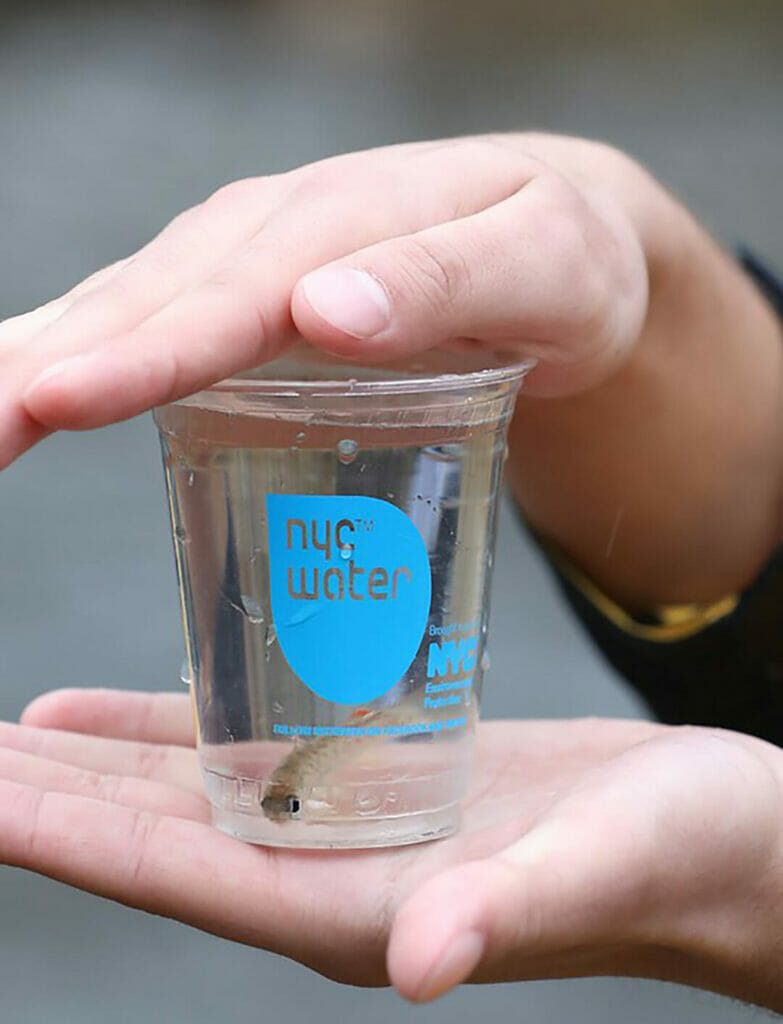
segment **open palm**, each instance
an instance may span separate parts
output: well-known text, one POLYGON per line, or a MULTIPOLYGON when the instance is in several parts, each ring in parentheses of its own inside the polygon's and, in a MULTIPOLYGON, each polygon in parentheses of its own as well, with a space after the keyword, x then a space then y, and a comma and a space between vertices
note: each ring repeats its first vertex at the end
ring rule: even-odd
MULTIPOLYGON (((709 932, 755 884, 761 893, 773 858, 775 781, 765 759, 766 745, 728 732, 668 729, 647 723, 600 720, 564 722, 493 722, 480 725, 475 783, 457 836, 427 845, 375 851, 294 851, 248 846, 213 830, 202 791, 186 696, 62 690, 39 699, 25 712, 22 725, 0 724, 0 860, 230 938, 285 954, 339 981, 361 984, 393 983, 409 998, 428 999, 469 976, 483 980, 630 972, 692 981, 688 966, 696 946, 709 957, 709 932)), ((733 988, 728 970, 717 987, 733 988)))

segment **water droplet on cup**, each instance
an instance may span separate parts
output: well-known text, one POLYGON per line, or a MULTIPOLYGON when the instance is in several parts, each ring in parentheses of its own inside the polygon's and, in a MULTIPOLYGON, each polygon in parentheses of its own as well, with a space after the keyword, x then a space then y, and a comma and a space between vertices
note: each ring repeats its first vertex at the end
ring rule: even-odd
POLYGON ((306 436, 306 432, 304 431, 299 431, 296 435, 296 441, 300 441, 304 440, 306 436))
POLYGON ((250 622, 254 624, 261 624, 264 620, 263 611, 259 602, 253 596, 242 594, 241 599, 242 606, 244 613, 250 622))
POLYGON ((193 471, 190 471, 188 475, 187 482, 188 487, 192 487, 194 482, 195 475, 193 471))
POLYGON ((272 622, 268 627, 266 631, 265 645, 268 648, 272 646, 276 639, 276 628, 272 622))
POLYGON ((350 559, 352 552, 352 546, 346 545, 339 549, 340 551, 340 557, 344 560, 350 559))
POLYGON ((190 685, 191 681, 189 663, 186 657, 181 664, 180 673, 180 679, 183 684, 190 685))
POLYGON ((481 668, 484 673, 488 672, 490 668, 491 664, 491 660, 489 652, 485 649, 482 655, 481 662, 481 668))
POLYGON ((279 701, 275 701, 272 706, 272 711, 277 715, 281 715, 284 711, 283 705, 279 701))
POLYGON ((338 442, 336 447, 338 459, 344 465, 350 464, 355 458, 359 450, 359 445, 354 439, 343 439, 338 442))

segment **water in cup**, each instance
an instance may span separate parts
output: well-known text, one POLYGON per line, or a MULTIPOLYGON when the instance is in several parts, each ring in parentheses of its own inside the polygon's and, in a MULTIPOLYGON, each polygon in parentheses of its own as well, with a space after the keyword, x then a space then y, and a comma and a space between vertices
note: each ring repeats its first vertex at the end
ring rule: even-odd
POLYGON ((163 447, 203 775, 216 826, 244 840, 287 846, 379 846, 421 841, 454 832, 469 773, 471 747, 482 683, 497 499, 505 448, 505 424, 515 389, 504 381, 475 396, 476 411, 437 393, 427 404, 405 392, 362 395, 358 377, 343 396, 310 392, 259 395, 240 389, 204 394, 156 411, 163 447))

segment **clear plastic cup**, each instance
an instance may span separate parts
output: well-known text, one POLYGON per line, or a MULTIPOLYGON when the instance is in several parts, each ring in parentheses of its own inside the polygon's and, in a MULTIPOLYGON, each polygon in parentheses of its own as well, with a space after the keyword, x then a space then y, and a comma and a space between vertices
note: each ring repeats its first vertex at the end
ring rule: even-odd
POLYGON ((292 847, 377 847, 419 842, 450 834, 458 828, 460 803, 467 786, 483 676, 497 505, 506 448, 506 429, 526 364, 497 362, 487 368, 487 356, 428 354, 406 366, 365 368, 326 359, 300 344, 271 364, 154 411, 163 449, 186 641, 187 665, 197 721, 200 762, 216 828, 249 842, 292 847))

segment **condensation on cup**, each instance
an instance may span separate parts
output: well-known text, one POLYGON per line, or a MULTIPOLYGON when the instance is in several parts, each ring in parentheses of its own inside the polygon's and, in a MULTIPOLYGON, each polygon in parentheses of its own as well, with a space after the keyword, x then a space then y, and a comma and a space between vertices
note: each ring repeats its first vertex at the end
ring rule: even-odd
POLYGON ((200 764, 216 827, 245 841, 275 846, 343 848, 401 845, 443 837, 457 830, 468 781, 484 671, 492 555, 508 423, 526 364, 451 352, 428 353, 407 365, 363 368, 328 359, 300 343, 268 365, 156 410, 165 466, 186 642, 187 672, 197 719, 200 764))

